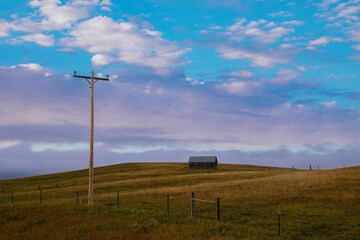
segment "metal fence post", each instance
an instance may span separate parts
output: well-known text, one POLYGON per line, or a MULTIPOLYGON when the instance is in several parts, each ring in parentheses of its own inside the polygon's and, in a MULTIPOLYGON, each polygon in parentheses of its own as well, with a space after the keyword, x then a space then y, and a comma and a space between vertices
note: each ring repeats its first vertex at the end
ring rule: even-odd
POLYGON ((193 192, 191 194, 191 218, 194 218, 195 216, 195 199, 194 201, 195 197, 195 196, 193 192))
POLYGON ((220 221, 220 198, 217 198, 216 201, 216 209, 217 217, 217 221, 220 221))

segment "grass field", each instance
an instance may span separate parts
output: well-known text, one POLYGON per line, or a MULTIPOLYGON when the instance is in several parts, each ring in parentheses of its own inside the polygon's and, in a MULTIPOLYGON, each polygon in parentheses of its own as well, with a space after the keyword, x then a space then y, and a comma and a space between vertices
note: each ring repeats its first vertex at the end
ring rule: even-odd
POLYGON ((310 171, 239 165, 220 164, 218 170, 210 172, 206 171, 188 171, 186 163, 134 163, 95 168, 95 206, 90 209, 87 205, 87 170, 0 181, 0 239, 178 239, 346 239, 360 239, 360 167, 345 168, 332 170, 310 171), (192 219, 190 215, 190 195, 193 191, 197 198, 215 201, 218 196, 221 201, 221 222, 216 221, 215 204, 196 202, 196 217, 192 219), (278 214, 281 210, 281 236, 278 235, 278 214), (168 193, 170 197, 170 215, 167 214, 167 197, 168 193), (117 192, 120 192, 120 206, 117 207, 117 192), (79 203, 77 206, 77 191, 79 195, 79 203), (41 205, 39 186, 42 193, 41 205))

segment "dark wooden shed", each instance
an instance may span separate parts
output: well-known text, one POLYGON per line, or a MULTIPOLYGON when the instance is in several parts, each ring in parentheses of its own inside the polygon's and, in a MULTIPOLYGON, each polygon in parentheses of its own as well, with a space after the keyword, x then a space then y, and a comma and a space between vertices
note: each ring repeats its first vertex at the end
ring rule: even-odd
POLYGON ((216 156, 190 156, 189 161, 189 169, 217 169, 218 161, 216 156))

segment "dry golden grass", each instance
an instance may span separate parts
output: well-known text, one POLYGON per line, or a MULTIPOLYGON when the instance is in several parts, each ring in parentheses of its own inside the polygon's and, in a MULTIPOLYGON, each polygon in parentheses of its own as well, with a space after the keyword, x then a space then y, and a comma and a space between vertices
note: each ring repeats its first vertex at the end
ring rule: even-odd
POLYGON ((321 171, 309 171, 238 165, 220 165, 219 170, 211 172, 205 171, 189 171, 184 163, 141 163, 137 164, 125 164, 95 169, 95 206, 91 208, 87 207, 87 170, 12 180, 0 181, 0 239, 175 239, 278 239, 277 228, 278 210, 282 212, 282 224, 281 239, 357 239, 360 234, 360 167, 321 171), (197 218, 190 219, 190 192, 195 192, 196 197, 213 201, 219 196, 221 200, 221 222, 215 221, 215 211, 214 204, 196 203, 197 218), (166 194, 170 195, 171 214, 167 217, 166 194), (43 189, 43 198, 40 207, 39 186, 43 189), (11 204, 10 191, 14 191, 15 203, 11 204), (80 204, 76 206, 76 190, 80 195, 80 204), (120 208, 116 207, 118 190, 120 194, 120 208))

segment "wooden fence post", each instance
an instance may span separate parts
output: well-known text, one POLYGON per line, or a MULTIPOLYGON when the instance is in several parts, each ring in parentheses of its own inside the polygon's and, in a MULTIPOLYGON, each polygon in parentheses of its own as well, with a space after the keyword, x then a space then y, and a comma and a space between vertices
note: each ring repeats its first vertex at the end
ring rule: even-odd
POLYGON ((195 199, 194 201, 195 197, 195 196, 193 192, 191 194, 191 218, 194 218, 195 216, 195 199))
POLYGON ((170 205, 169 194, 167 194, 167 214, 169 217, 170 213, 170 205))
POLYGON ((14 201, 14 195, 12 190, 11 195, 11 202, 13 205, 14 201))
POLYGON ((216 201, 216 209, 217 217, 217 221, 220 221, 220 198, 217 198, 216 201))
POLYGON ((77 205, 79 205, 79 192, 77 190, 76 194, 77 198, 77 205))
POLYGON ((280 237, 281 233, 281 212, 279 209, 278 216, 278 234, 280 237))
POLYGON ((120 206, 120 198, 119 191, 117 191, 117 208, 121 207, 120 206))
POLYGON ((42 204, 42 189, 40 187, 40 204, 42 204))

